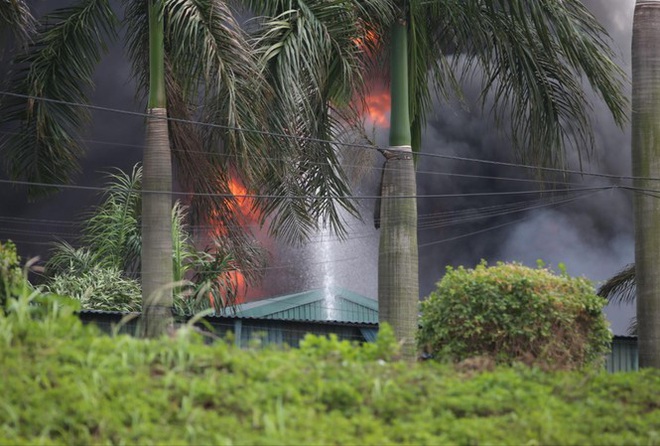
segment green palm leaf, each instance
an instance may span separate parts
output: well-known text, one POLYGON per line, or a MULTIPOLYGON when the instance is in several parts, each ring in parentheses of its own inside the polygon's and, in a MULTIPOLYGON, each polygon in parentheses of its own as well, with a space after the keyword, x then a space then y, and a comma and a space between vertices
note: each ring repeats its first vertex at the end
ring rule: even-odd
MULTIPOLYGON (((78 141, 78 134, 81 128, 89 119, 89 113, 85 108, 71 104, 88 103, 87 92, 92 85, 91 77, 95 66, 105 48, 104 40, 114 38, 116 18, 107 0, 85 0, 73 7, 60 9, 43 19, 43 23, 25 53, 18 56, 14 62, 15 68, 10 78, 10 91, 30 96, 50 98, 68 102, 69 104, 57 103, 21 98, 12 98, 3 102, 0 109, 0 123, 16 127, 17 133, 0 139, 0 147, 12 178, 47 183, 58 183, 69 182, 78 168, 83 149, 78 141)), ((45 195, 56 189, 31 186, 28 189, 31 196, 45 195)))
POLYGON ((636 285, 635 264, 630 264, 602 284, 598 290, 598 295, 606 298, 610 303, 629 304, 634 303, 636 295, 636 285))
POLYGON ((82 242, 103 261, 105 265, 119 269, 129 276, 136 277, 140 267, 141 235, 140 229, 142 168, 137 164, 129 174, 118 169, 107 175, 108 180, 102 203, 91 212, 84 224, 82 242))
POLYGON ((583 76, 602 98, 619 126, 625 122, 627 101, 622 92, 623 73, 612 60, 614 55, 609 47, 606 32, 579 0, 549 0, 534 2, 519 0, 448 0, 441 2, 410 1, 411 14, 411 34, 415 37, 411 44, 411 65, 412 113, 413 125, 418 120, 423 125, 430 102, 429 87, 444 91, 457 89, 456 77, 447 71, 450 66, 460 77, 482 72, 484 105, 490 100, 498 124, 510 123, 508 131, 513 138, 513 144, 523 161, 543 165, 565 165, 564 147, 570 142, 577 147, 581 156, 588 155, 593 144, 588 102, 584 91, 583 76), (425 81, 425 68, 433 74, 431 87, 425 81), (421 25, 421 31, 412 27, 421 25), (451 55, 465 56, 459 59, 451 55))
MULTIPOLYGON (((392 16, 392 7, 388 2, 375 0, 363 2, 342 0, 326 1, 304 1, 280 2, 248 1, 248 5, 259 17, 255 22, 255 44, 260 52, 266 74, 275 91, 276 109, 283 112, 271 119, 271 127, 278 132, 296 136, 333 140, 350 129, 356 122, 351 106, 353 98, 362 96, 365 91, 364 74, 373 70, 374 59, 366 56, 374 54, 381 41, 382 27, 392 16)), ((307 234, 316 229, 320 222, 339 234, 344 235, 342 209, 357 216, 355 204, 345 197, 350 194, 350 187, 337 156, 337 147, 327 143, 289 139, 272 141, 279 153, 274 170, 264 177, 262 192, 278 196, 260 202, 266 216, 271 216, 271 232, 288 240, 300 242, 304 240, 299 234, 307 234)))
POLYGON ((5 0, 0 3, 0 32, 5 33, 7 29, 12 32, 18 41, 22 43, 27 42, 28 38, 34 31, 36 26, 36 22, 30 11, 30 9, 26 1, 22 0, 5 0))

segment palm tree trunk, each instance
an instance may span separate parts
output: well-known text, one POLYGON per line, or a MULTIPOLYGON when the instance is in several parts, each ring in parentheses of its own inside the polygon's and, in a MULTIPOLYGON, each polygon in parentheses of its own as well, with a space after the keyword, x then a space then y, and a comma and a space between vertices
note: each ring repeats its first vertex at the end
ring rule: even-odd
POLYGON ((172 323, 172 291, 170 287, 173 281, 172 260, 171 201, 172 172, 165 93, 164 68, 164 56, 162 6, 159 0, 151 0, 149 6, 149 29, 150 77, 148 110, 149 116, 146 121, 147 139, 144 151, 143 184, 142 215, 142 286, 144 333, 146 337, 155 337, 163 334, 172 323))
POLYGON ((634 198, 635 236, 635 252, 637 291, 637 307, 639 358, 639 366, 660 368, 660 268, 658 262, 660 258, 660 206, 657 197, 642 190, 656 190, 659 183, 643 179, 649 177, 660 178, 660 0, 637 0, 633 25, 632 58, 633 88, 632 140, 633 174, 637 178, 634 182, 636 190, 634 198))
POLYGON ((378 280, 379 308, 379 322, 390 324, 397 339, 402 344, 402 354, 405 359, 412 360, 416 359, 416 348, 415 339, 418 322, 418 263, 416 189, 416 182, 414 164, 411 147, 411 139, 408 96, 407 29, 405 22, 394 24, 392 35, 390 150, 386 152, 387 160, 384 167, 381 194, 381 219, 378 280))

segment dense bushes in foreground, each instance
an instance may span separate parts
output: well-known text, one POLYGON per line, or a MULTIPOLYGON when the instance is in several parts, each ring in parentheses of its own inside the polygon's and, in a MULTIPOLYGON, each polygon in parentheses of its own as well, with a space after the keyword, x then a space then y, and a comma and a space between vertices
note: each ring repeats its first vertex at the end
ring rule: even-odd
POLYGON ((656 371, 610 375, 600 372, 564 372, 551 374, 525 367, 499 368, 491 372, 469 371, 432 363, 410 364, 391 362, 392 342, 386 339, 361 349, 335 340, 308 338, 299 350, 239 350, 222 341, 206 346, 189 330, 181 330, 175 337, 147 341, 122 336, 114 338, 100 335, 92 328, 82 326, 70 311, 48 300, 40 305, 28 305, 25 297, 9 302, 7 315, 0 315, 0 444, 340 444, 376 444, 399 443, 432 444, 660 444, 660 373, 656 371))

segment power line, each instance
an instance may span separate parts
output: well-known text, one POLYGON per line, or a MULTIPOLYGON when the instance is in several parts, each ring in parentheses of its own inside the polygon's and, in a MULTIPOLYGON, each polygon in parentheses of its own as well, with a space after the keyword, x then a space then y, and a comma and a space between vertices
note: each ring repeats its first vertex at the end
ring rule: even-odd
POLYGON ((455 225, 473 222, 479 220, 505 216, 528 211, 538 209, 569 203, 581 199, 598 192, 587 193, 576 197, 572 197, 567 199, 555 201, 548 203, 532 206, 520 207, 510 210, 481 214, 471 217, 470 216, 452 220, 450 219, 446 222, 435 223, 431 225, 425 225, 422 230, 436 229, 455 225))
MULTIPOLYGON (((32 100, 42 101, 64 105, 82 107, 92 110, 108 112, 133 116, 146 117, 193 125, 196 125, 248 133, 253 133, 266 136, 312 142, 371 150, 382 151, 380 147, 373 145, 325 140, 325 139, 285 134, 263 130, 249 129, 179 118, 155 116, 145 113, 80 103, 59 100, 31 95, 0 91, 0 95, 32 100)), ((654 181, 660 181, 660 178, 626 176, 582 171, 578 170, 558 168, 535 166, 517 163, 495 161, 432 153, 418 152, 415 156, 446 159, 457 161, 473 162, 485 164, 566 174, 575 174, 583 176, 589 176, 619 180, 632 180, 636 179, 654 181)), ((388 151, 395 153, 408 153, 394 148, 387 148, 388 151)))
MULTIPOLYGON (((582 183, 571 181, 561 181, 548 179, 532 178, 520 178, 497 176, 490 175, 464 174, 452 172, 443 172, 427 170, 421 170, 417 168, 415 170, 416 174, 465 178, 520 182, 529 182, 539 184, 564 185, 578 185, 582 183)), ((146 147, 144 144, 131 144, 92 139, 87 139, 81 138, 79 141, 92 144, 98 144, 127 147, 131 148, 142 149, 146 147)), ((241 155, 199 150, 184 150, 171 148, 173 152, 200 154, 216 157, 233 158, 237 158, 241 155)), ((383 171, 383 166, 368 166, 353 164, 341 163, 343 168, 349 168, 366 169, 372 171, 383 171)), ((283 157, 266 157, 247 154, 246 157, 249 158, 272 161, 282 161, 283 157)), ((331 162, 309 162, 309 164, 314 165, 331 166, 331 162)), ((4 131, 0 131, 0 134, 15 135, 21 134, 18 132, 4 131)), ((49 137, 46 139, 54 139, 54 137, 49 137)))
MULTIPOLYGON (((530 205, 525 202, 505 205, 484 207, 487 211, 483 212, 479 212, 475 215, 462 215, 460 214, 456 217, 449 216, 445 219, 440 218, 428 221, 424 224, 418 226, 418 232, 472 222, 485 219, 499 217, 549 207, 566 204, 586 197, 598 193, 599 191, 589 192, 578 196, 544 203, 543 200, 533 200, 530 205)), ((360 232, 352 231, 351 235, 344 237, 321 234, 310 239, 306 244, 314 244, 348 242, 360 239, 367 239, 376 237, 374 230, 366 232, 362 231, 360 232)), ((27 230, 19 230, 7 229, 2 232, 11 233, 17 233, 25 235, 34 235, 40 237, 44 237, 56 235, 70 235, 75 237, 80 234, 68 233, 54 233, 49 231, 27 230)), ((363 229, 367 224, 353 226, 353 228, 363 229)), ((337 259, 336 262, 353 259, 337 259)), ((441 241, 441 242, 454 240, 454 238, 441 241)), ((464 235, 457 238, 462 238, 468 235, 464 235)), ((23 219, 28 222, 31 219, 23 219)), ((213 226, 205 226, 210 229, 213 226)), ((440 242, 431 242, 434 244, 440 242)), ((476 233, 481 233, 481 230, 476 233)))
POLYGON ((0 91, 1 95, 31 100, 35 100, 70 106, 86 108, 92 110, 148 118, 163 120, 185 124, 203 126, 221 129, 281 138, 335 145, 339 144, 343 146, 360 148, 374 150, 378 150, 378 147, 371 145, 343 142, 335 142, 318 138, 290 135, 262 130, 242 128, 238 127, 186 119, 163 116, 157 116, 146 113, 86 104, 36 96, 4 91, 0 91))
MULTIPOLYGON (((508 226, 521 223, 528 220, 532 218, 531 214, 530 216, 525 217, 515 220, 492 226, 482 229, 444 239, 426 243, 418 245, 418 248, 422 248, 439 244, 457 240, 486 232, 508 226)), ((562 202, 555 203, 552 205, 560 205, 567 204, 568 202, 577 200, 596 193, 596 192, 590 194, 585 194, 581 197, 577 197, 571 200, 566 200, 562 202)))
MULTIPOLYGON (((326 196, 318 195, 295 195, 253 194, 211 193, 170 191, 136 190, 129 189, 125 191, 146 194, 164 194, 187 197, 196 196, 231 198, 280 199, 278 198, 299 199, 343 200, 347 199, 362 200, 385 199, 406 199, 429 198, 461 198, 495 196, 504 196, 538 194, 543 194, 563 192, 574 192, 611 189, 621 187, 617 185, 590 187, 570 189, 548 189, 517 191, 491 192, 457 193, 451 194, 409 195, 385 196, 373 195, 369 196, 347 195, 330 195, 326 196)), ((105 192, 112 189, 108 187, 71 185, 60 183, 48 183, 20 180, 0 179, 0 183, 51 188, 105 192)))

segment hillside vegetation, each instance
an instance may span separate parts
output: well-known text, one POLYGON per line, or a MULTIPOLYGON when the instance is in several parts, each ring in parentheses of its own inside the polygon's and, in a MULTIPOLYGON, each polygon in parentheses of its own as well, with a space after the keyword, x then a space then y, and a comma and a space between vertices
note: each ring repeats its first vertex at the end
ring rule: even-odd
POLYGON ((25 287, 20 298, 7 300, 6 314, 0 314, 0 444, 401 444, 660 444, 660 371, 608 375, 602 371, 560 372, 549 373, 523 366, 500 367, 487 371, 428 362, 411 365, 392 360, 397 352, 388 329, 377 343, 358 347, 337 340, 309 337, 298 350, 260 349, 240 350, 221 340, 209 346, 187 326, 168 338, 153 340, 102 336, 92 327, 83 326, 68 307, 25 287))

